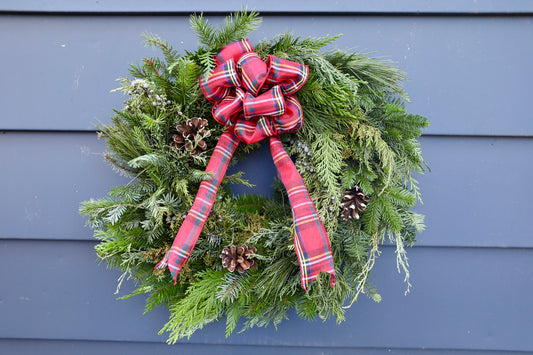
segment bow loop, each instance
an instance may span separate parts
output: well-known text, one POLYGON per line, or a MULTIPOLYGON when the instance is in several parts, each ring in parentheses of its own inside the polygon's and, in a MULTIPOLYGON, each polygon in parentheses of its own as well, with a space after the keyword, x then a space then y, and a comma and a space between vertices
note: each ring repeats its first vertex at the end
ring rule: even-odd
POLYGON ((229 59, 228 61, 216 66, 210 74, 203 74, 200 78, 200 87, 204 95, 210 102, 214 103, 225 98, 230 93, 232 88, 241 86, 239 76, 236 69, 235 63, 233 59, 229 59))
POLYGON ((243 55, 237 62, 237 69, 240 73, 241 80, 243 85, 250 94, 257 96, 264 84, 267 77, 267 64, 254 52, 248 52, 243 55))
POLYGON ((305 65, 304 65, 271 55, 269 55, 267 59, 268 71, 268 77, 267 75, 265 86, 269 86, 279 84, 280 87, 285 95, 290 95, 301 89, 307 80, 309 73, 309 68, 305 65))
POLYGON ((223 47, 217 55, 216 58, 216 64, 218 65, 228 61, 233 60, 236 64, 242 55, 248 52, 253 52, 253 48, 251 44, 248 39, 242 39, 244 40, 237 41, 223 47))
POLYGON ((271 118, 272 124, 276 129, 278 134, 281 133, 294 133, 300 130, 303 124, 303 111, 301 105, 297 99, 292 96, 285 96, 285 113, 281 116, 271 118))
POLYGON ((212 110, 212 114, 215 120, 219 123, 225 126, 229 127, 233 126, 236 121, 240 118, 243 108, 243 102, 245 98, 246 94, 241 88, 237 87, 236 89, 228 90, 228 93, 225 98, 224 98, 214 105, 212 110))

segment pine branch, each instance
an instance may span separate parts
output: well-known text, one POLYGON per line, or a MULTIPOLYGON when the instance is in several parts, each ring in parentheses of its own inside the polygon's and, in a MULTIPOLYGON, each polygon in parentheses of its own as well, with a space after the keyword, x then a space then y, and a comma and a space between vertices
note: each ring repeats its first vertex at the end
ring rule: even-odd
POLYGON ((253 11, 241 10, 241 11, 227 17, 222 25, 216 30, 212 26, 208 20, 204 19, 203 14, 197 15, 196 14, 190 17, 190 23, 191 27, 198 37, 200 42, 212 51, 217 53, 221 48, 230 43, 245 38, 251 32, 258 28, 262 21, 257 12, 253 11))
POLYGON ((150 47, 154 47, 160 49, 164 56, 167 63, 172 63, 178 60, 179 55, 167 42, 163 40, 157 35, 150 33, 143 33, 142 36, 145 40, 145 44, 150 47))
POLYGON ((379 98, 383 94, 398 95, 404 99, 408 100, 407 95, 403 89, 402 82, 406 80, 406 75, 389 61, 378 58, 372 57, 365 53, 346 53, 340 50, 336 50, 325 54, 326 59, 340 70, 350 75, 364 83, 363 85, 374 98, 379 98))

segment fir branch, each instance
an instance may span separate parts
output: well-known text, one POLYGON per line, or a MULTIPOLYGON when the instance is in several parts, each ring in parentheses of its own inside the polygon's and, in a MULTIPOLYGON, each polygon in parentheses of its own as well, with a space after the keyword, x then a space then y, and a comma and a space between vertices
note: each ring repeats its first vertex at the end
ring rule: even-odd
POLYGON ((149 67, 150 67, 153 72, 156 76, 161 77, 161 76, 155 66, 154 61, 154 60, 149 58, 145 58, 144 64, 149 67))
POLYGON ((217 52, 226 45, 232 42, 245 38, 251 32, 258 28, 262 21, 257 12, 253 11, 248 12, 247 10, 243 9, 243 10, 227 17, 222 25, 216 30, 212 26, 208 20, 204 19, 203 14, 197 15, 196 14, 190 17, 190 23, 191 27, 198 37, 200 42, 212 51, 217 52))
POLYGON ((157 35, 150 33, 145 32, 141 35, 144 39, 147 46, 157 48, 161 50, 164 56, 167 63, 172 63, 178 60, 179 55, 167 42, 163 40, 157 35))
POLYGON ((137 171, 133 169, 128 165, 123 162, 111 157, 111 153, 104 153, 103 155, 105 160, 112 164, 114 168, 116 168, 119 172, 129 176, 134 175, 138 172, 137 171))
POLYGON ((328 45, 331 44, 341 37, 342 37, 342 34, 340 34, 333 36, 327 35, 323 37, 309 37, 305 39, 300 41, 299 44, 301 47, 310 49, 318 52, 319 50, 328 45))

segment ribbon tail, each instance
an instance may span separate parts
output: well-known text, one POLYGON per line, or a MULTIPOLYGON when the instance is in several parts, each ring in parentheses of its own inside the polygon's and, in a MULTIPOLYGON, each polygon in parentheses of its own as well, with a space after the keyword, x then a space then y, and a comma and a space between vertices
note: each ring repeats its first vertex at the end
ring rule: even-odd
POLYGON ((272 156, 280 177, 287 191, 292 208, 295 231, 294 243, 300 266, 302 287, 308 292, 308 284, 314 280, 322 271, 331 274, 331 288, 335 283, 335 277, 332 252, 328 235, 318 215, 304 183, 294 164, 284 149, 281 141, 276 135, 270 138, 270 145, 272 156))
POLYGON ((214 203, 218 189, 226 173, 230 161, 239 143, 239 139, 234 135, 233 131, 226 131, 221 136, 207 165, 206 172, 213 174, 212 180, 205 180, 201 183, 196 197, 194 202, 178 232, 171 248, 165 256, 155 267, 157 269, 164 269, 167 265, 176 284, 178 274, 188 259, 195 245, 207 219, 214 203))

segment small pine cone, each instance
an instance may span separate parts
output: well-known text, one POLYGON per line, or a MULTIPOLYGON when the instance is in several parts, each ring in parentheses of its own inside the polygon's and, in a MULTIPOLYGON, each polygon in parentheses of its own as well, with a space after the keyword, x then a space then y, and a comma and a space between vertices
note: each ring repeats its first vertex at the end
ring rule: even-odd
POLYGON ((174 134, 173 137, 173 141, 169 144, 175 148, 180 149, 185 146, 185 140, 183 136, 178 134, 174 134))
POLYGON ((227 268, 232 273, 236 268, 239 273, 243 273, 250 268, 257 268, 257 263, 256 265, 255 259, 251 258, 251 254, 256 253, 256 248, 253 247, 249 248, 245 245, 238 247, 233 245, 223 249, 220 255, 222 262, 223 267, 227 268))
POLYGON ((197 155, 207 148, 207 145, 203 138, 210 137, 211 133, 206 127, 209 121, 196 117, 193 118, 188 120, 183 124, 179 124, 175 127, 179 134, 173 134, 173 141, 170 145, 178 149, 182 149, 183 147, 193 154, 197 155))
POLYGON ((365 210, 367 206, 367 202, 369 201, 369 197, 364 194, 356 184, 352 189, 346 190, 342 199, 341 204, 342 211, 341 212, 341 216, 343 220, 347 220, 351 218, 358 219, 360 218, 359 213, 365 210))

